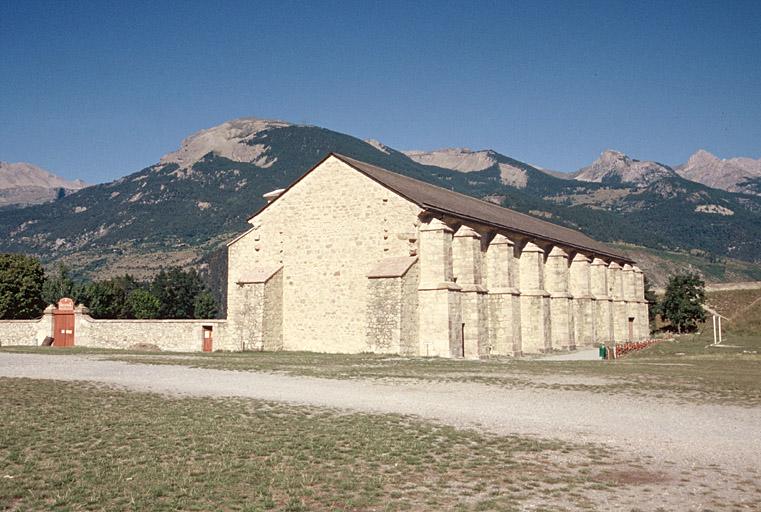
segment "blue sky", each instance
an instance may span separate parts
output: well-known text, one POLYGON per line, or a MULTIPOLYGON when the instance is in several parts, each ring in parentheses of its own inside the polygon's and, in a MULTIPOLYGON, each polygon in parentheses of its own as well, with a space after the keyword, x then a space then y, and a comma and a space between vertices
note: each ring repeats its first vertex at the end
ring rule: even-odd
POLYGON ((720 155, 761 157, 761 2, 632 2, 322 2, 160 2, 0 1, 0 160, 33 162, 63 176, 97 182, 110 180, 154 163, 190 133, 236 117, 257 116, 318 125, 364 138, 375 138, 397 149, 430 149, 448 146, 491 148, 518 159, 567 172, 588 164, 605 148, 617 148, 637 158, 679 164, 700 147, 720 155))

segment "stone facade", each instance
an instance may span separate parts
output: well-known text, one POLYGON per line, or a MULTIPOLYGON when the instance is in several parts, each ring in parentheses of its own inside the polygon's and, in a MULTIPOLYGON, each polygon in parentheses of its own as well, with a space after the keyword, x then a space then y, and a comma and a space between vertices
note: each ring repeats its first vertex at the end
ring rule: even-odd
MULTIPOLYGON (((93 320, 79 310, 76 322, 76 345, 125 348, 137 343, 153 343, 166 350, 201 350, 203 334, 212 328, 215 350, 295 350, 350 353, 373 352, 419 356, 464 357, 512 356, 641 339, 649 337, 643 275, 632 262, 586 237, 491 205, 423 184, 376 168, 369 170, 350 160, 332 154, 284 191, 268 193, 269 204, 249 220, 251 228, 228 244, 228 316, 226 320, 157 321, 93 320), (471 216, 427 204, 443 198, 474 212, 471 216), (400 183, 419 195, 416 199, 394 187, 400 183), (556 233, 559 237, 534 235, 530 233, 556 233), (497 224, 505 211, 508 224, 497 224)), ((1 344, 37 344, 53 330, 49 314, 39 321, 11 323, 0 334, 1 344)))
MULTIPOLYGON (((246 288, 236 284, 254 269, 282 266, 282 299, 279 313, 282 318, 282 348, 286 350, 310 350, 324 352, 361 352, 367 349, 367 307, 369 302, 368 273, 382 259, 397 256, 408 256, 416 246, 419 208, 354 170, 336 158, 331 158, 307 174, 250 221, 252 228, 228 246, 228 320, 231 325, 248 322, 251 301, 245 298, 246 288)), ((272 347, 272 343, 263 335, 263 348, 272 347)))

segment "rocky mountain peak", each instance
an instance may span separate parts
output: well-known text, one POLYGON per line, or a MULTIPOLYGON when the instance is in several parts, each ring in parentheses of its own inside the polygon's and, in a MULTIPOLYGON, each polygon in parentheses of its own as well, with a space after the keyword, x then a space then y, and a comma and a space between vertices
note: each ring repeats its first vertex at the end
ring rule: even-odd
POLYGON ((210 152, 234 161, 252 163, 261 167, 269 167, 274 163, 274 159, 264 155, 267 147, 261 144, 248 144, 252 139, 260 133, 267 130, 292 126, 292 124, 282 121, 261 119, 253 117, 245 117, 232 120, 213 127, 196 132, 183 140, 179 149, 162 157, 160 164, 176 163, 183 169, 189 168, 210 152))
POLYGON ((687 165, 701 165, 710 164, 719 161, 720 159, 708 151, 703 149, 700 149, 690 156, 687 165))
POLYGON ((87 184, 81 180, 68 181, 44 169, 29 163, 23 162, 12 163, 0 161, 0 189, 5 189, 23 187, 61 188, 73 190, 84 188, 87 184))
POLYGON ((490 150, 482 150, 474 151, 469 148, 463 147, 456 148, 445 148, 429 151, 420 151, 416 150, 404 151, 407 156, 418 163, 425 165, 430 165, 454 170, 462 172, 472 172, 484 170, 496 164, 497 160, 494 152, 490 150))
POLYGON ((687 162, 676 169, 677 173, 684 178, 712 187, 729 191, 761 195, 761 159, 741 158, 721 159, 702 149, 692 155, 687 162))
POLYGON ((631 159, 625 154, 619 151, 610 149, 605 149, 607 150, 603 151, 598 159, 598 161, 606 165, 614 165, 618 166, 623 165, 630 165, 631 159))
POLYGON ((70 181, 55 175, 48 171, 32 164, 24 162, 13 163, 0 161, 0 206, 37 204, 55 199, 62 189, 66 194, 79 190, 87 186, 85 182, 81 180, 70 181))
POLYGON ((653 161, 638 161, 619 151, 609 149, 604 151, 591 165, 580 170, 574 178, 580 181, 603 183, 615 183, 632 184, 639 187, 644 187, 665 177, 676 176, 675 172, 669 167, 653 161))

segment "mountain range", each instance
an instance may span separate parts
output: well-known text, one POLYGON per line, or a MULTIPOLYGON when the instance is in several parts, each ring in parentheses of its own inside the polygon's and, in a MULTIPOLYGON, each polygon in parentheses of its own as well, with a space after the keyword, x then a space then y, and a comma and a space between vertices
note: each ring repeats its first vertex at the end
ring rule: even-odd
POLYGON ((606 151, 590 165, 570 175, 549 171, 490 150, 474 151, 458 147, 434 151, 400 151, 374 140, 365 140, 320 127, 244 117, 195 133, 156 163, 113 182, 90 186, 42 205, 0 210, 0 250, 36 254, 47 262, 66 262, 79 273, 102 276, 128 272, 144 276, 167 264, 217 266, 224 253, 224 243, 246 228, 246 219, 265 203, 263 193, 288 185, 332 150, 406 175, 574 228, 630 252, 657 284, 664 281, 666 272, 686 265, 701 269, 709 280, 761 279, 761 195, 756 195, 760 162, 749 159, 720 160, 698 151, 685 165, 674 168, 656 162, 635 160, 617 151, 606 151), (733 180, 718 179, 725 168, 733 169, 733 180), (703 181, 720 185, 732 191, 709 187, 703 181))
POLYGON ((0 208, 12 206, 16 207, 42 203, 54 200, 84 188, 88 185, 80 180, 68 181, 32 164, 23 162, 13 163, 0 161, 0 208))

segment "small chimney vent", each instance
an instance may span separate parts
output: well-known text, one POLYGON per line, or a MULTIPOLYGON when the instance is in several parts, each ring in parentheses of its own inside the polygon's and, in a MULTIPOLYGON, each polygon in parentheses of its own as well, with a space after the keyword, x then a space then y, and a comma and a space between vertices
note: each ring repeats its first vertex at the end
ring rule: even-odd
POLYGON ((285 190, 286 189, 277 189, 270 192, 263 194, 263 196, 267 201, 268 205, 270 203, 279 197, 285 190))

